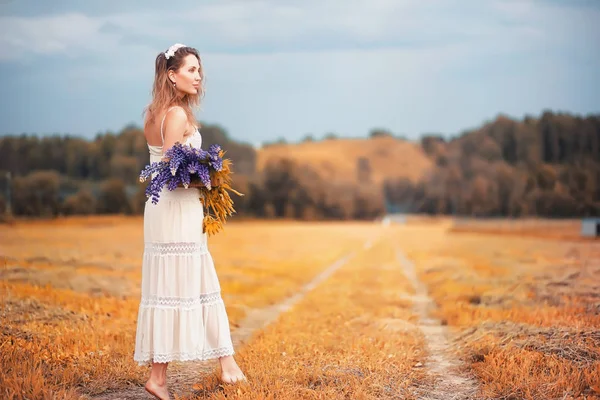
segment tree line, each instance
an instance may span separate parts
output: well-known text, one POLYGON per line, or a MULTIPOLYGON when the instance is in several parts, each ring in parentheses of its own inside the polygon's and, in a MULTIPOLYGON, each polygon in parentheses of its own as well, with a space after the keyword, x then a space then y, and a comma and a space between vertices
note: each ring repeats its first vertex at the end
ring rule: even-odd
MULTIPOLYGON (((203 147, 219 142, 234 162, 234 186, 246 195, 234 198, 238 215, 265 218, 330 219, 372 219, 391 211, 403 212, 481 216, 531 216, 568 217, 600 215, 600 115, 583 117, 545 111, 539 118, 527 117, 520 121, 501 116, 477 128, 448 139, 441 135, 423 135, 417 144, 434 162, 434 167, 420 180, 388 179, 381 185, 370 182, 369 175, 369 159, 356 159, 357 183, 325 181, 318 170, 285 158, 271 161, 261 172, 256 170, 257 152, 252 146, 232 140, 223 128, 217 125, 205 125, 202 130, 203 147)), ((90 140, 68 136, 39 137, 34 135, 7 136, 0 139, 0 215, 5 213, 9 196, 13 215, 39 217, 81 214, 142 214, 145 201, 145 185, 138 181, 139 172, 150 160, 142 130, 135 126, 127 126, 119 133, 105 132, 90 140)), ((373 130, 372 140, 383 134, 391 134, 384 130, 373 130)))
POLYGON ((477 129, 468 131, 449 141, 438 135, 426 135, 421 141, 424 150, 435 162, 436 166, 426 178, 416 183, 401 179, 385 182, 384 189, 387 198, 405 211, 438 214, 450 214, 476 216, 507 216, 511 217, 530 216, 561 217, 600 216, 600 116, 576 117, 566 114, 544 112, 540 118, 525 117, 522 122, 501 116, 477 129))

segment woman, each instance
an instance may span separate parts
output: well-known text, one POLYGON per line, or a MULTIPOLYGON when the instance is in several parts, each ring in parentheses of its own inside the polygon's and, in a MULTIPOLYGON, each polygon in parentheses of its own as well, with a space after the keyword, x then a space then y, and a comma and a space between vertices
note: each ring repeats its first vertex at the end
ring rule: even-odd
MULTIPOLYGON (((221 295, 220 286, 211 255, 207 247, 207 235, 202 233, 203 207, 199 199, 199 189, 191 188, 164 189, 157 204, 153 204, 149 198, 145 205, 144 218, 144 250, 142 272, 141 299, 138 314, 134 359, 140 365, 152 364, 150 376, 145 386, 146 390, 160 399, 169 399, 166 383, 166 371, 169 362, 203 360, 219 358, 223 382, 230 383, 246 379, 233 357, 234 353, 226 310, 221 295)), ((160 161, 168 149, 178 142, 200 148, 202 140, 191 108, 198 105, 203 94, 203 71, 197 50, 180 44, 176 44, 156 57, 153 99, 146 111, 144 131, 150 154, 150 162, 160 161)))

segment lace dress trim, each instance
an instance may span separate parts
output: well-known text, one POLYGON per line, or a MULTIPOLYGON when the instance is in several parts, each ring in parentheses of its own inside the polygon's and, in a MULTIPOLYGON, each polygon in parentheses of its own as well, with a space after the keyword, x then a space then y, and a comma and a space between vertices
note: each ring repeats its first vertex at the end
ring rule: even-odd
POLYGON ((208 252, 208 248, 206 242, 180 242, 174 243, 146 242, 144 248, 144 253, 150 255, 156 255, 160 256, 167 255, 193 255, 204 254, 208 252))
POLYGON ((143 352, 135 356, 135 360, 141 365, 147 364, 151 362, 162 363, 177 361, 194 361, 196 360, 201 361, 233 355, 235 353, 232 346, 223 347, 199 352, 176 352, 164 354, 155 354, 151 352, 143 352))
POLYGON ((140 304, 141 308, 173 309, 184 310, 191 310, 210 305, 222 304, 223 302, 220 292, 217 292, 202 294, 198 297, 189 298, 173 297, 162 297, 158 296, 142 297, 140 304))

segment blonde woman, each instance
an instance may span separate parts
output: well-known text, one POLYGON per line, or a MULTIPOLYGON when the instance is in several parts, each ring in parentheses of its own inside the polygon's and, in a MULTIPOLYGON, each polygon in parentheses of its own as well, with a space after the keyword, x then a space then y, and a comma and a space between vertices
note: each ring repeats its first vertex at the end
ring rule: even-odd
MULTIPOLYGON (((201 231, 204 213, 197 188, 189 187, 169 191, 165 188, 161 193, 159 203, 153 204, 149 198, 144 207, 144 246, 140 305, 138 313, 134 359, 140 365, 152 365, 150 376, 145 386, 146 390, 161 400, 170 399, 166 383, 168 362, 220 359, 222 382, 231 383, 246 379, 233 357, 234 351, 230 333, 228 317, 221 295, 220 286, 211 254, 207 246, 207 236, 201 231)), ((168 149, 178 142, 201 148, 202 138, 192 111, 199 103, 204 94, 202 65, 197 49, 176 43, 156 58, 152 101, 146 110, 144 132, 152 162, 160 161, 168 149)))

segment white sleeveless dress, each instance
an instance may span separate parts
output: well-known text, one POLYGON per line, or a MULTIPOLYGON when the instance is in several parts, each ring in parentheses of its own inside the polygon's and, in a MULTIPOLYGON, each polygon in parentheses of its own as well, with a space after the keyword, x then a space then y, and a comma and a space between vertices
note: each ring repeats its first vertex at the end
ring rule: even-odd
MULTIPOLYGON (((202 224, 204 216, 203 207, 199 199, 199 190, 195 188, 178 188, 173 191, 164 188, 156 205, 149 198, 145 204, 144 219, 144 248, 142 268, 141 298, 138 312, 134 358, 138 365, 147 365, 153 362, 162 363, 176 361, 208 360, 234 354, 227 313, 221 295, 221 290, 212 257, 207 246, 207 235, 202 232, 202 224)), ((149 146, 150 162, 160 161, 163 156, 162 146, 149 146)), ((185 142, 199 149, 202 143, 201 134, 197 129, 185 142)), ((164 121, 164 117, 161 123, 161 138, 164 121)))

